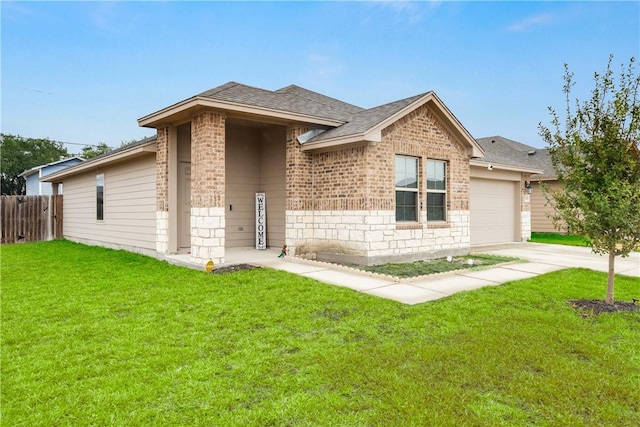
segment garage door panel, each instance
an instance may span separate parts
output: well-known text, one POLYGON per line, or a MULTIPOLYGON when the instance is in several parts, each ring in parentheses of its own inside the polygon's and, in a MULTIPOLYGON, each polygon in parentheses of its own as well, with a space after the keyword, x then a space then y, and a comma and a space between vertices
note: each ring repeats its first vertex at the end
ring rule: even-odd
POLYGON ((480 245, 498 243, 511 242, 515 240, 516 217, 517 213, 515 196, 517 183, 510 181, 504 181, 476 178, 472 178, 470 195, 471 205, 471 245, 480 245))

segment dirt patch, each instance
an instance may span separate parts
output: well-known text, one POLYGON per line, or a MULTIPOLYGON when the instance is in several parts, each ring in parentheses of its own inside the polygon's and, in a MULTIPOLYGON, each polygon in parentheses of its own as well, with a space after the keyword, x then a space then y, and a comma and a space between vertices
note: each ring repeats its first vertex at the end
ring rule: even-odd
POLYGON ((568 302, 573 308, 580 312, 583 317, 588 317, 597 315, 603 313, 612 313, 628 311, 640 311, 640 305, 638 305, 638 300, 633 300, 632 302, 620 301, 616 301, 612 304, 608 304, 605 300, 600 300, 592 299, 590 300, 584 299, 582 300, 572 300, 568 302))
POLYGON ((255 269, 260 267, 248 264, 236 264, 238 265, 233 265, 222 267, 216 268, 210 273, 213 274, 221 274, 232 273, 240 271, 249 270, 255 269))

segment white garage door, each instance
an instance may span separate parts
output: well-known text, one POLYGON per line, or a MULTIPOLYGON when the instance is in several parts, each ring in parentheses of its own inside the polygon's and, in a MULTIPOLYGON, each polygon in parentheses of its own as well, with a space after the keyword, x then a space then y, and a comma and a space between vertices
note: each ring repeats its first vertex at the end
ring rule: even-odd
POLYGON ((512 181, 505 181, 475 178, 471 178, 470 194, 471 228, 471 245, 478 245, 509 242, 515 241, 516 215, 516 183, 512 181))

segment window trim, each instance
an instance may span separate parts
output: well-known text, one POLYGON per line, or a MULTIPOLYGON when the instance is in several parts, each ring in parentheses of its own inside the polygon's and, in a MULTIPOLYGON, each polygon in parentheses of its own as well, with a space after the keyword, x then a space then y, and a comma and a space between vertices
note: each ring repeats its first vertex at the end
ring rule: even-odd
POLYGON ((432 159, 427 159, 426 166, 426 200, 427 198, 426 215, 427 221, 431 223, 442 223, 447 222, 448 218, 447 200, 448 184, 448 163, 446 160, 432 159), (445 189, 429 189, 429 163, 438 163, 443 164, 444 168, 444 175, 443 180, 445 189), (443 210, 443 219, 429 219, 429 205, 428 201, 429 197, 429 194, 444 194, 444 199, 442 208, 443 210))
POLYGON ((395 193, 400 192, 404 192, 415 193, 415 220, 399 220, 397 213, 397 193, 395 197, 396 209, 395 219, 397 223, 407 224, 418 223, 420 216, 420 174, 421 164, 420 157, 400 154, 395 154, 394 159, 394 183, 395 193), (404 187, 396 187, 397 170, 395 170, 396 162, 397 158, 411 159, 416 162, 416 188, 404 187))
POLYGON ((105 182, 105 178, 104 173, 96 174, 96 221, 100 222, 104 221, 105 182))

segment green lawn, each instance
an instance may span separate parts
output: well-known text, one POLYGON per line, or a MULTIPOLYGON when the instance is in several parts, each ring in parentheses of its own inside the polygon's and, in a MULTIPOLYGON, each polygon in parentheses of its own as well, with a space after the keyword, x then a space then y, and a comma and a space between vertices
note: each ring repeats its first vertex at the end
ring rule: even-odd
POLYGON ((572 235, 560 233, 552 233, 532 232, 530 242, 540 243, 559 244, 573 246, 582 246, 584 247, 589 246, 587 239, 583 236, 579 235, 572 235))
MULTIPOLYGON (((523 281, 458 294, 432 303, 408 306, 266 268, 212 276, 133 254, 58 241, 1 247, 2 319, 2 426, 110 425, 213 426, 618 426, 640 425, 640 314, 627 312, 583 318, 568 305, 569 298, 603 298, 607 275, 582 269, 566 270, 523 281)), ((616 296, 628 300, 639 295, 640 279, 617 276, 616 296)))
POLYGON ((464 269, 471 270, 485 269, 490 266, 494 266, 514 262, 525 262, 515 257, 509 257, 487 254, 475 254, 473 255, 453 257, 451 261, 444 259, 439 259, 402 263, 391 263, 373 266, 354 266, 354 268, 399 278, 404 278, 415 277, 464 269), (471 260, 471 265, 467 262, 471 260))
MULTIPOLYGON (((557 244, 573 246, 589 246, 588 240, 585 236, 559 233, 552 233, 532 232, 530 242, 540 243, 557 244)), ((640 252, 640 247, 634 251, 636 252, 640 252)))

